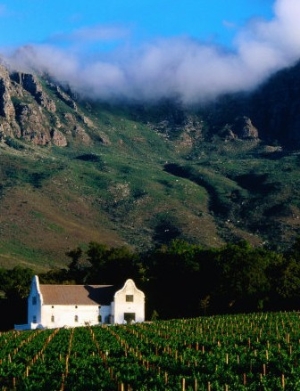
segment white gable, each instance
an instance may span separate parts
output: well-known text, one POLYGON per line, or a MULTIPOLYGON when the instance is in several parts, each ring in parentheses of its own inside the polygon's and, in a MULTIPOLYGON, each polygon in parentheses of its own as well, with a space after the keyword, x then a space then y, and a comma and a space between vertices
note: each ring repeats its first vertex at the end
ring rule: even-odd
POLYGON ((122 289, 117 291, 114 296, 114 302, 112 303, 113 315, 113 323, 122 323, 134 321, 135 322, 143 322, 145 319, 145 296, 143 292, 136 288, 134 281, 129 278, 125 283, 122 289))

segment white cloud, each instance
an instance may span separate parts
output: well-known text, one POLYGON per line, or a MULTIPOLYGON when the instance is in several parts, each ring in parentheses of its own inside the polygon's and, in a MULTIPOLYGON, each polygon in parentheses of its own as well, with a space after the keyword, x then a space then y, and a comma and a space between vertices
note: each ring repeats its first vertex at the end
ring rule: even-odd
POLYGON ((117 26, 107 25, 108 26, 100 25, 89 27, 84 27, 77 30, 69 34, 61 33, 62 34, 57 34, 53 36, 49 39, 49 42, 60 42, 58 41, 69 42, 82 43, 102 41, 108 41, 124 39, 128 36, 129 32, 127 28, 121 26, 117 26))
POLYGON ((224 24, 222 25, 228 29, 236 29, 237 27, 236 23, 232 22, 228 20, 223 20, 222 24, 224 24))
MULTIPOLYGON (((235 51, 229 52, 215 46, 204 45, 188 37, 181 37, 165 39, 159 39, 154 42, 144 44, 137 49, 125 47, 119 52, 104 55, 100 53, 94 57, 84 58, 71 50, 62 50, 50 45, 24 47, 15 52, 11 59, 16 64, 47 71, 60 81, 67 81, 74 88, 92 97, 110 98, 119 96, 131 99, 153 99, 175 96, 188 103, 212 99, 222 93, 250 89, 260 83, 273 72, 294 64, 300 57, 300 0, 276 0, 274 6, 274 17, 271 21, 261 20, 251 20, 237 35, 235 41, 235 51)), ((82 43, 94 40, 107 41, 126 38, 127 31, 109 26, 98 26, 75 31, 68 39, 82 43)))

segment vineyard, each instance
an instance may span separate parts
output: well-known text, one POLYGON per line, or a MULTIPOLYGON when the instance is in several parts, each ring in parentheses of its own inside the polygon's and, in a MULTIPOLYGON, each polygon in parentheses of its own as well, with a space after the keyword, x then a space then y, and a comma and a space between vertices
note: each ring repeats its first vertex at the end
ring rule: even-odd
POLYGON ((300 312, 291 313, 274 313, 205 317, 185 320, 161 321, 143 324, 53 329, 0 333, 0 390, 42 390, 65 391, 69 390, 138 391, 213 391, 266 390, 270 391, 283 390, 300 390, 300 312))

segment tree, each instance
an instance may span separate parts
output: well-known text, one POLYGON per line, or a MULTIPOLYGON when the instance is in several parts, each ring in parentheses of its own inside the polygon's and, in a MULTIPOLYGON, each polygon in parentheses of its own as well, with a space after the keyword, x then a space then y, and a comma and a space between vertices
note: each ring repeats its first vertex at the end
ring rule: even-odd
POLYGON ((174 317, 194 316, 199 314, 199 304, 200 296, 198 292, 199 262, 196 256, 199 250, 198 246, 190 244, 180 239, 175 239, 167 245, 165 244, 153 251, 146 260, 146 264, 148 269, 149 281, 147 284, 149 294, 148 298, 153 304, 159 313, 169 318, 174 317))
POLYGON ((88 256, 88 260, 92 266, 96 269, 99 269, 104 266, 107 259, 107 256, 109 249, 105 244, 101 244, 96 242, 90 242, 89 245, 87 252, 86 252, 88 256))
POLYGON ((104 283, 121 284, 128 278, 139 279, 140 275, 139 272, 143 270, 138 262, 138 255, 132 251, 128 247, 124 246, 114 248, 110 248, 105 245, 95 242, 90 242, 89 247, 86 253, 91 266, 89 269, 87 278, 89 282, 98 283, 104 283))
POLYGON ((32 270, 28 268, 24 268, 20 266, 16 266, 15 268, 8 270, 4 269, 0 269, 0 286, 5 295, 4 299, 0 300, 0 309, 1 313, 6 315, 1 317, 0 322, 0 329, 3 330, 11 329, 14 324, 18 324, 26 322, 27 316, 27 299, 29 293, 31 281, 34 274, 32 270))
POLYGON ((133 252, 126 246, 116 248, 112 248, 108 251, 107 255, 107 259, 103 271, 106 281, 116 284, 120 284, 124 282, 128 277, 137 280, 140 278, 139 272, 140 268, 137 262, 138 258, 137 254, 133 252))
POLYGON ((67 256, 71 258, 71 261, 69 265, 68 276, 71 280, 73 279, 77 283, 83 282, 82 281, 84 277, 83 274, 83 269, 80 264, 80 259, 83 253, 82 249, 79 247, 76 248, 67 252, 66 253, 67 256))
POLYGON ((76 248, 65 253, 69 258, 71 258, 71 262, 68 266, 70 271, 74 271, 78 270, 79 266, 79 261, 81 257, 83 252, 81 248, 79 247, 76 248))
POLYGON ((284 256, 278 257, 278 261, 274 263, 270 269, 270 277, 272 284, 272 288, 273 298, 275 309, 299 309, 300 289, 300 265, 299 258, 295 258, 295 252, 290 252, 284 256))
POLYGON ((6 270, 1 268, 0 275, 0 283, 2 291, 4 292, 7 299, 12 300, 21 300, 27 298, 28 294, 29 294, 31 281, 34 274, 33 270, 29 268, 24 268, 20 266, 17 266, 12 269, 6 270))
POLYGON ((252 248, 249 243, 242 241, 236 244, 228 244, 220 250, 217 260, 219 264, 221 271, 219 295, 227 301, 227 306, 239 310, 247 311, 261 309, 262 302, 268 298, 270 287, 270 282, 268 278, 267 272, 270 261, 267 250, 252 248))

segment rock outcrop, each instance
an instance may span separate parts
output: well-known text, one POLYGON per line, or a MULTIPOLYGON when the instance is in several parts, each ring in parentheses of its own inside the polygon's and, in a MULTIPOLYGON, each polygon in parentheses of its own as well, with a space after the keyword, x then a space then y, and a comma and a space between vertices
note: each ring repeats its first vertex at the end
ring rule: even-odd
POLYGON ((233 126, 233 132, 238 138, 243 139, 258 139, 259 133, 258 135, 258 130, 252 123, 251 119, 245 116, 241 117, 235 118, 235 122, 233 126))
POLYGON ((55 86, 56 93, 59 98, 63 101, 75 111, 77 111, 77 106, 74 100, 58 86, 55 86))
POLYGON ((51 131, 51 135, 53 144, 59 147, 64 147, 68 145, 67 140, 64 134, 60 131, 56 129, 55 129, 51 131))
POLYGON ((24 140, 28 141, 32 141, 35 145, 47 145, 50 141, 51 138, 48 129, 45 125, 47 123, 45 116, 40 108, 32 103, 27 104, 25 103, 19 103, 16 107, 16 119, 21 129, 21 136, 24 140))
POLYGON ((11 79, 18 83, 21 86, 32 95, 39 105, 45 108, 50 112, 56 112, 56 107, 55 102, 51 99, 49 97, 44 91, 36 76, 31 74, 23 73, 14 73, 11 75, 11 79))
MULTIPOLYGON (((0 64, 0 129, 1 139, 3 140, 6 135, 10 137, 20 137, 21 133, 20 128, 15 120, 15 108, 12 100, 12 96, 13 88, 11 84, 9 73, 5 67, 0 64)), ((16 88, 15 95, 20 96, 21 94, 18 88, 16 88)))
POLYGON ((39 145, 44 146, 53 144, 60 147, 64 147, 68 145, 68 139, 73 138, 78 141, 88 144, 92 141, 87 131, 94 127, 92 120, 78 110, 76 102, 60 87, 52 83, 45 81, 41 82, 37 75, 20 72, 16 72, 10 73, 9 70, 0 64, 0 142, 5 142, 6 138, 17 138, 35 145, 39 145), (61 107, 66 107, 65 112, 57 109, 57 104, 61 107))
POLYGON ((298 149, 300 145, 300 60, 295 66, 279 71, 267 80, 256 89, 250 92, 246 93, 227 94, 204 108, 202 112, 211 135, 215 134, 219 134, 226 139, 238 138, 241 139, 259 139, 263 142, 270 144, 280 145, 289 149, 298 149))

